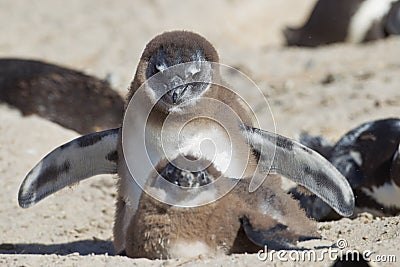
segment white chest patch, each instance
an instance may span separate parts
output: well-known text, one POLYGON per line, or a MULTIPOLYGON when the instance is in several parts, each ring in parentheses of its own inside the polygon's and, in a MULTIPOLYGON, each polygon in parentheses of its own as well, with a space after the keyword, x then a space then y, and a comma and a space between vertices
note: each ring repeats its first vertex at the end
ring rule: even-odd
POLYGON ((367 0, 362 3, 357 11, 352 18, 348 29, 347 40, 348 42, 357 43, 361 42, 365 37, 372 24, 376 21, 381 20, 383 16, 387 14, 391 6, 392 1, 393 2, 397 0, 367 0))
MULTIPOLYGON (((141 194, 141 190, 139 186, 144 186, 155 170, 155 168, 161 161, 166 159, 170 162, 181 156, 191 156, 197 159, 201 159, 212 162, 213 166, 226 177, 235 178, 240 178, 243 176, 249 161, 250 150, 240 132, 239 128, 234 125, 232 129, 227 129, 215 122, 203 118, 199 120, 195 119, 180 125, 176 122, 166 123, 163 125, 145 123, 146 117, 137 112, 129 122, 129 129, 124 123, 123 132, 123 146, 124 154, 129 170, 135 181, 131 181, 131 184, 124 184, 125 188, 130 189, 124 194, 135 213, 141 194), (134 196, 129 193, 134 191, 134 196), (143 129, 146 124, 146 130, 143 129)), ((182 169, 191 170, 181 166, 176 166, 182 169)), ((123 174, 129 178, 128 172, 123 174)))
POLYGON ((386 183, 382 186, 378 187, 373 186, 371 190, 364 188, 362 189, 364 193, 373 198, 377 202, 382 205, 386 207, 391 207, 400 208, 400 187, 398 187, 392 180, 390 183, 386 183))
POLYGON ((181 241, 174 244, 171 248, 171 255, 169 255, 173 258, 188 258, 195 257, 201 255, 206 255, 215 254, 215 251, 213 250, 208 246, 205 243, 198 241, 189 242, 185 241, 181 241))
MULTIPOLYGON (((248 162, 248 158, 245 153, 250 151, 239 144, 241 141, 239 129, 227 129, 216 123, 209 121, 203 123, 193 120, 179 128, 174 125, 164 125, 160 136, 147 136, 147 140, 146 145, 148 149, 151 160, 155 165, 161 160, 166 158, 171 161, 181 156, 191 156, 197 159, 207 160, 212 163, 215 168, 226 176, 233 178, 240 178, 243 174, 248 162)), ((177 166, 184 170, 186 166, 177 166)), ((158 129, 154 129, 154 132, 161 131, 158 129)))
POLYGON ((232 157, 232 151, 233 149, 231 141, 227 133, 221 127, 214 125, 209 125, 209 127, 201 129, 188 126, 182 129, 182 131, 179 135, 179 140, 174 154, 174 158, 179 155, 188 155, 193 156, 196 158, 202 158, 214 163, 215 168, 222 172, 226 172, 232 157))

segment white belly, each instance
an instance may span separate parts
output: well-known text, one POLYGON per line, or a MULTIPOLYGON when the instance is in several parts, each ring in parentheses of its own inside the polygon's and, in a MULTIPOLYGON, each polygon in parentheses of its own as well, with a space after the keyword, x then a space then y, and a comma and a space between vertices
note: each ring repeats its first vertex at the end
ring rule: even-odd
POLYGON ((361 42, 365 37, 368 31, 374 22, 381 20, 389 11, 392 3, 397 0, 367 0, 362 3, 357 11, 351 19, 348 31, 347 37, 347 41, 355 43, 361 42))
MULTIPOLYGON (((124 228, 125 230, 137 210, 143 187, 147 184, 148 180, 155 173, 155 168, 160 162, 166 160, 171 161, 177 158, 181 155, 186 156, 191 156, 212 162, 215 168, 221 172, 223 176, 233 178, 239 178, 243 177, 250 155, 250 150, 240 132, 239 128, 234 119, 225 124, 225 128, 209 119, 202 123, 195 119, 182 125, 177 124, 176 119, 169 123, 165 123, 164 126, 155 124, 146 123, 147 115, 140 114, 140 109, 135 109, 125 118, 124 122, 122 139, 125 162, 121 158, 119 164, 120 173, 121 181, 119 191, 121 195, 125 200, 127 204, 124 221, 124 228), (120 167, 126 163, 125 168, 120 167), (146 124, 146 130, 143 129, 146 124)), ((189 112, 184 115, 190 115, 189 112)))
POLYGON ((209 247, 204 243, 199 241, 195 241, 189 242, 179 241, 181 242, 177 242, 171 246, 170 253, 170 257, 173 258, 189 258, 198 256, 203 255, 214 255, 217 253, 213 249, 209 247))
POLYGON ((154 148, 158 154, 156 158, 157 161, 166 157, 170 161, 177 158, 179 156, 191 156, 195 158, 201 158, 212 162, 215 168, 219 171, 231 177, 240 177, 242 173, 239 173, 233 168, 235 159, 234 157, 236 148, 232 144, 229 134, 220 125, 214 124, 208 124, 203 127, 197 127, 196 123, 190 124, 191 123, 185 125, 179 133, 173 129, 168 129, 162 136, 163 145, 160 147, 154 148))
POLYGON ((383 206, 388 207, 400 208, 400 187, 398 187, 393 181, 389 183, 386 183, 380 187, 372 186, 371 190, 364 188, 362 189, 364 193, 376 200, 376 202, 377 202, 383 206))
MULTIPOLYGON (((167 159, 169 162, 181 156, 190 156, 207 160, 213 163, 214 167, 226 177, 235 178, 242 178, 248 162, 250 151, 240 135, 238 127, 234 126, 230 129, 223 128, 220 124, 210 121, 199 123, 196 119, 187 123, 180 127, 174 124, 166 124, 162 127, 159 125, 147 125, 144 136, 143 125, 143 121, 136 115, 134 124, 125 136, 124 145, 124 152, 129 170, 136 181, 141 186, 146 185, 147 180, 155 170, 155 166, 162 160, 167 159)), ((136 210, 140 196, 136 195, 130 197, 133 209, 136 210)), ((183 168, 186 166, 177 166, 183 168)))

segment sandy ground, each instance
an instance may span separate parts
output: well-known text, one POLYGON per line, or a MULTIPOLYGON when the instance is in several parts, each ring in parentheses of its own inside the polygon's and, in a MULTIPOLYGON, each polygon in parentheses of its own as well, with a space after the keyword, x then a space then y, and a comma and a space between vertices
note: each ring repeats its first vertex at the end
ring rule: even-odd
MULTIPOLYGON (((0 38, 0 57, 24 57, 42 59, 82 70, 100 77, 111 74, 113 85, 124 95, 143 47, 154 35, 170 29, 189 29, 200 33, 212 42, 220 53, 221 62, 238 68, 254 80, 268 99, 275 121, 278 133, 294 138, 302 131, 325 135, 333 141, 350 129, 368 120, 389 117, 400 117, 400 37, 363 45, 340 44, 316 49, 283 48, 280 30, 286 25, 297 24, 305 18, 314 1, 283 0, 279 1, 208 1, 88 1, 12 1, 0 0, 0 23, 2 27, 0 38)), ((109 265, 158 266, 226 266, 309 265, 308 262, 283 262, 279 260, 261 262, 256 255, 234 255, 217 258, 203 258, 154 261, 113 256, 112 237, 115 191, 113 176, 100 176, 82 182, 77 186, 61 191, 30 209, 24 210, 17 205, 18 188, 26 173, 47 153, 55 147, 78 136, 78 134, 35 116, 22 117, 18 111, 0 103, 0 265, 21 266, 52 266, 56 265, 75 266, 109 265)), ((399 217, 373 218, 367 213, 356 218, 318 224, 324 240, 304 244, 320 253, 340 238, 347 239, 348 249, 369 250, 376 255, 395 255, 400 262, 400 243, 399 217)), ((253 98, 251 104, 255 105, 260 116, 269 110, 259 99, 253 98)), ((313 262, 311 266, 326 266, 331 260, 326 256, 324 262, 313 262)))

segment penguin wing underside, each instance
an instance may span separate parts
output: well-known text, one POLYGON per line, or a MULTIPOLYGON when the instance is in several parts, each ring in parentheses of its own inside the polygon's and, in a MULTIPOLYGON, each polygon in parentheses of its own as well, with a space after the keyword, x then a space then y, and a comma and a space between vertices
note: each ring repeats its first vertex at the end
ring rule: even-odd
MULTIPOLYGON (((255 191, 251 193, 247 190, 252 179, 242 179, 238 184, 233 191, 233 195, 237 195, 243 200, 242 207, 239 212, 239 218, 243 229, 248 239, 260 247, 268 246, 268 248, 276 250, 285 249, 300 249, 295 242, 315 238, 321 238, 317 231, 317 226, 315 221, 308 218, 303 210, 299 208, 299 203, 288 194, 282 191, 279 182, 280 178, 276 176, 265 179, 262 185, 255 191)), ((234 203, 234 201, 229 202, 234 203)))
MULTIPOLYGON (((353 213, 355 201, 351 187, 347 181, 331 163, 316 152, 304 146, 297 142, 287 138, 270 132, 247 126, 245 125, 243 133, 248 142, 252 147, 254 152, 258 157, 258 163, 257 172, 263 174, 264 177, 270 173, 280 174, 303 186, 326 202, 338 213, 343 216, 349 216, 353 213)), ((262 180, 253 179, 249 188, 251 192, 261 185, 262 180)))
POLYGON ((117 173, 117 164, 118 156, 117 149, 119 128, 94 133, 79 137, 55 149, 42 159, 27 175, 21 185, 19 191, 18 200, 21 207, 26 208, 35 204, 42 199, 63 188, 95 175, 102 174, 112 174, 117 173))

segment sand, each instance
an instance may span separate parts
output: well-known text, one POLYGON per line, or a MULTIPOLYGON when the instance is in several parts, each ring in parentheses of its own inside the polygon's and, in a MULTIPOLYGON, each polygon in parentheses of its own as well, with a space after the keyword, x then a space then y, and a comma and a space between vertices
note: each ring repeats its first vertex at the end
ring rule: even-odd
MULTIPOLYGON (((126 92, 140 55, 145 45, 153 36, 166 30, 179 29, 193 30, 203 35, 213 43, 219 52, 223 63, 238 68, 255 81, 268 100, 278 133, 294 138, 302 131, 323 135, 334 141, 347 131, 363 122, 379 118, 400 117, 400 38, 392 38, 363 45, 340 44, 314 49, 284 48, 281 30, 285 25, 296 25, 306 17, 314 1, 283 0, 279 1, 161 1, 78 1, 4 1, 0 1, 2 33, 0 37, 0 56, 41 59, 81 70, 99 77, 109 76, 113 85, 123 96, 126 92)), ((333 261, 326 257, 323 262, 260 261, 255 254, 225 256, 216 258, 204 257, 163 261, 152 261, 145 259, 132 259, 113 255, 112 234, 115 194, 115 177, 106 175, 91 178, 69 189, 65 189, 27 210, 18 207, 17 194, 19 186, 28 171, 44 156, 55 147, 75 138, 78 134, 36 116, 22 117, 19 111, 0 103, 0 265, 21 266, 90 266, 97 265, 170 266, 268 266, 289 266, 293 265, 324 266, 333 261)), ((374 255, 393 255, 400 261, 399 217, 374 218, 368 212, 353 219, 344 219, 334 222, 318 223, 323 239, 302 244, 320 253, 341 238, 347 239, 348 249, 370 250, 374 255)), ((257 112, 260 116, 269 110, 260 99, 253 98, 251 104, 258 107, 257 112)), ((397 263, 385 263, 389 266, 397 263)))

